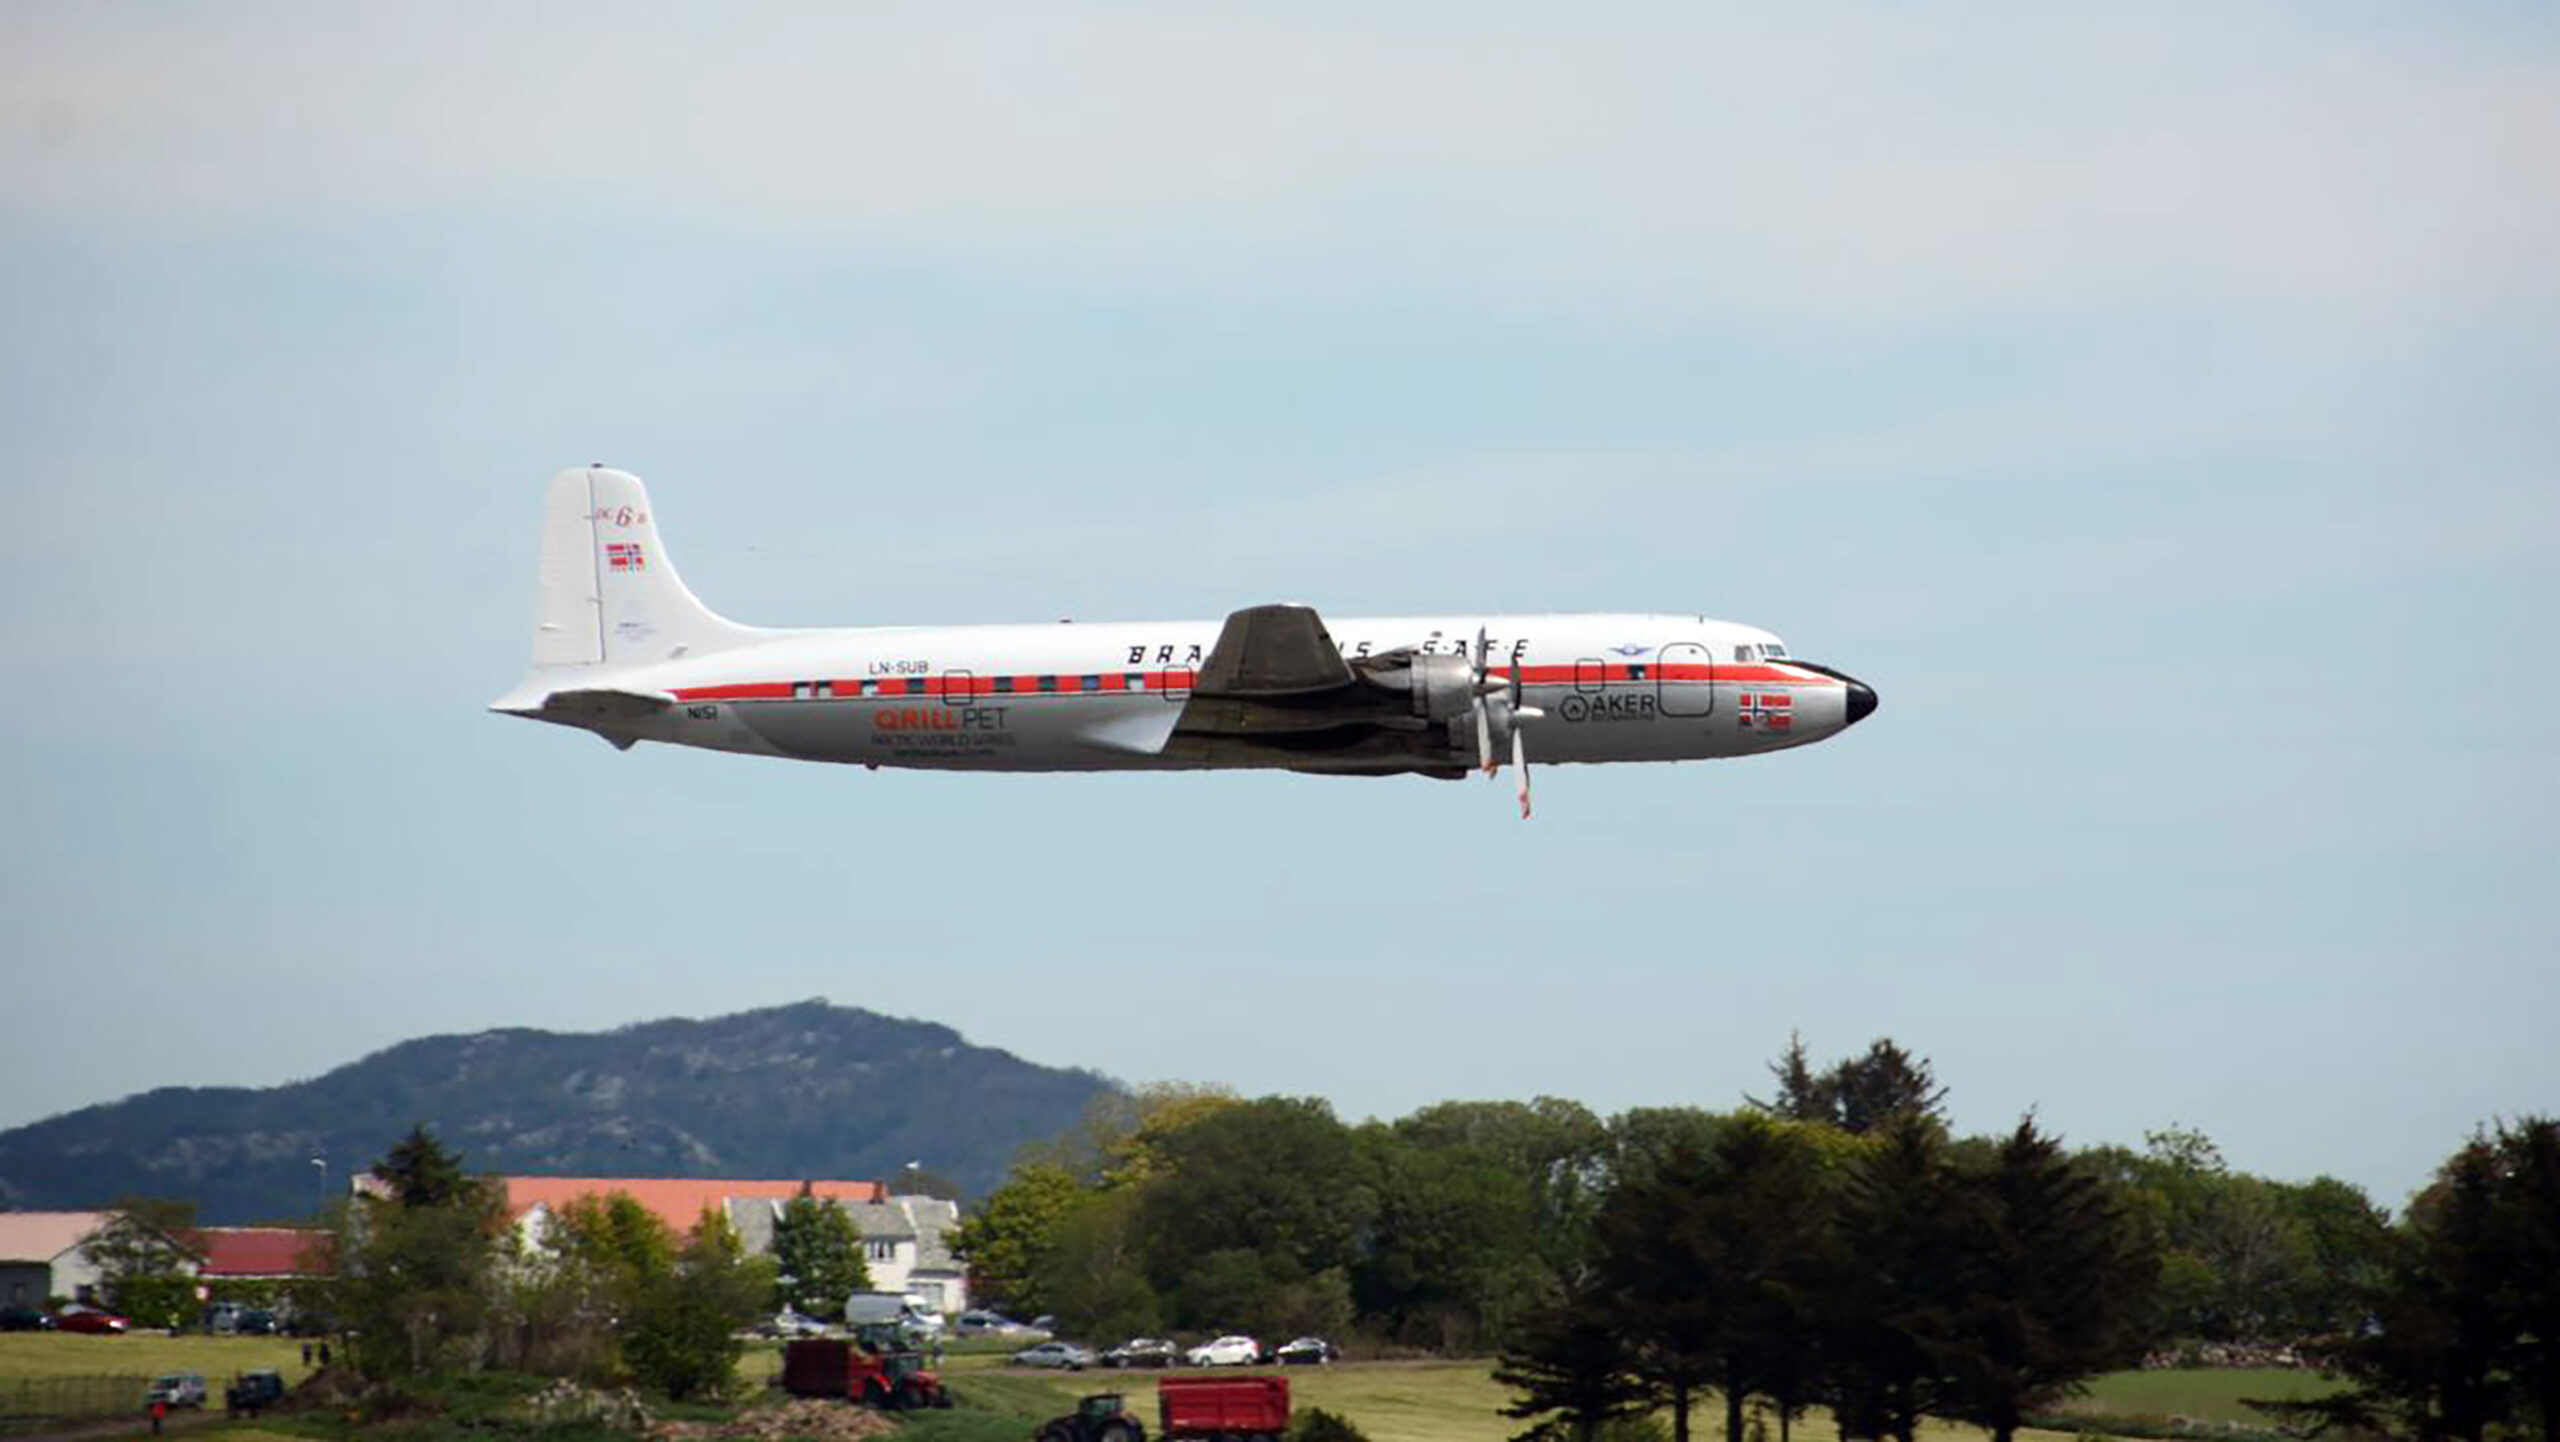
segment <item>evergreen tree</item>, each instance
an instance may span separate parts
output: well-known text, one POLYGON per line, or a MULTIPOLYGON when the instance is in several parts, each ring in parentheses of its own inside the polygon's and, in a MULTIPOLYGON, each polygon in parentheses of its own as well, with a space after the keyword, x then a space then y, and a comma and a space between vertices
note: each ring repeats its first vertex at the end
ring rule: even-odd
POLYGON ((1514 1343, 1503 1351, 1493 1380, 1514 1390, 1501 1415, 1535 1423, 1514 1442, 1553 1436, 1558 1428, 1573 1442, 1590 1442, 1602 1426, 1620 1418, 1644 1415, 1656 1400, 1636 1374, 1623 1320, 1606 1291, 1586 1284, 1572 1287, 1562 1297, 1530 1315, 1514 1343))
POLYGON ((851 1215, 839 1205, 816 1198, 805 1184, 802 1192, 785 1203, 774 1223, 771 1254, 776 1273, 775 1305, 822 1319, 841 1319, 851 1293, 871 1290, 863 1238, 851 1215))
POLYGON ((1787 1052, 1767 1066, 1779 1085, 1772 1099, 1766 1102, 1746 1096, 1746 1102, 1755 1109, 1771 1115, 1798 1122, 1834 1122, 1837 1118, 1837 1097, 1830 1079, 1816 1074, 1800 1032, 1791 1032, 1787 1052))
POLYGON ((459 1159, 422 1128, 416 1128, 372 1170, 389 1189, 389 1197, 361 1197, 340 1216, 336 1255, 349 1261, 338 1292, 351 1330, 353 1360, 364 1374, 379 1378, 463 1367, 478 1361, 494 1301, 493 1272, 509 1231, 499 1188, 465 1172, 459 1159))
POLYGON ((2094 1171, 2076 1164, 2028 1118, 2000 1145, 1991 1165, 1965 1179, 1973 1193, 1957 1309, 1940 1355, 1951 1385, 1946 1415, 1989 1429, 1995 1442, 2010 1442, 2027 1414, 2078 1387, 2086 1378, 2132 1360, 2156 1265, 2112 1190, 2094 1171))
POLYGON ((2529 1116, 2510 1128, 2501 1126, 2496 1143, 2500 1165, 2497 1243, 2506 1280, 2503 1307, 2510 1321, 2506 1363, 2523 1401, 2536 1414, 2543 1442, 2560 1442, 2560 1119, 2529 1116))
POLYGON ((1691 1442, 1691 1409, 1699 1394, 1713 1385, 1731 1350, 1731 1300, 1720 1238, 1697 1200, 1721 1183, 1706 1152, 1684 1140, 1612 1189, 1594 1222, 1599 1284, 1613 1297, 1631 1372, 1671 1413, 1674 1442, 1691 1442))
POLYGON ((1880 1146, 1853 1169, 1844 1184, 1835 1240, 1841 1263, 1829 1293, 1824 1341, 1824 1394, 1847 1437, 1890 1437, 1913 1442, 1920 1419, 1943 1406, 1940 1359, 1953 1335, 1955 1306, 1964 1282, 1966 1241, 1978 1231, 1965 1215, 1974 1198, 1960 1183, 1939 1126, 1924 1119, 1906 1118, 1885 1129, 1880 1146))
POLYGON ((2366 1298, 2364 1323, 2321 1350, 2322 1360, 2356 1384, 2347 1391, 2304 1403, 2252 1403, 2286 1420, 2435 1439, 2456 1438, 2476 1442, 2512 1412, 2511 1379, 2501 1365, 2516 1354, 2513 1314, 2503 1307, 2510 1257, 2501 1254, 2501 1180, 2498 1153, 2486 1139, 2476 1138, 2444 1163, 2396 1233, 2382 1283, 2366 1298))
POLYGON ((1864 1055, 1846 1060, 1833 1069, 1825 1081, 1836 1101, 1836 1124, 1851 1134, 1864 1134, 1902 1118, 1941 1118, 1946 1089, 1936 1082, 1930 1062, 1905 1051, 1889 1038, 1877 1038, 1864 1055))
POLYGON ((448 1151, 419 1123, 371 1169, 371 1174, 387 1186, 394 1201, 405 1207, 438 1207, 460 1202, 474 1183, 464 1170, 459 1157, 448 1151))

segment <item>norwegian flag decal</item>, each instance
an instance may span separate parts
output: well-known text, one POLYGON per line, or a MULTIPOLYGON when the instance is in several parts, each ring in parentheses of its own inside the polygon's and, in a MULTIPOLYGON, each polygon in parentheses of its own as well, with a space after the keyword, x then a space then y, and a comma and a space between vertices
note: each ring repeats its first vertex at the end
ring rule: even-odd
POLYGON ((617 572, 645 570, 646 565, 643 547, 638 543, 607 543, 605 547, 609 569, 617 572))
POLYGON ((1792 694, 1787 692, 1742 692, 1738 698, 1738 722, 1741 729, 1757 729, 1774 732, 1791 730, 1792 694))

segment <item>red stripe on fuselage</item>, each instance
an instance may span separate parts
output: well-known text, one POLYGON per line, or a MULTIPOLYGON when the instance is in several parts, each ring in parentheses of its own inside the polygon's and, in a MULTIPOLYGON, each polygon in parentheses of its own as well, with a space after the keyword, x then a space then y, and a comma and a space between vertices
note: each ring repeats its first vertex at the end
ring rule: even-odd
MULTIPOLYGON (((1127 676, 1142 674, 1144 691, 1184 690, 1196 685, 1196 672, 1186 669, 1127 672, 1014 674, 1012 692, 997 692, 992 675, 956 673, 918 677, 873 678, 873 695, 865 697, 863 681, 842 678, 826 682, 834 699, 888 699, 918 696, 936 696, 966 700, 994 696, 1061 696, 1127 693, 1127 676), (1085 674, 1099 675, 1099 691, 1086 691, 1082 683, 1085 674), (1044 678, 1054 683, 1048 690, 1041 687, 1044 678)), ((1526 666, 1520 669, 1523 685, 1645 684, 1663 682, 1829 687, 1842 684, 1832 678, 1768 665, 1644 664, 1598 666, 1596 678, 1584 664, 1526 666)), ((676 689, 679 701, 792 700, 794 682, 760 682, 676 689)), ((1510 679, 1511 667, 1488 667, 1490 677, 1510 679)))

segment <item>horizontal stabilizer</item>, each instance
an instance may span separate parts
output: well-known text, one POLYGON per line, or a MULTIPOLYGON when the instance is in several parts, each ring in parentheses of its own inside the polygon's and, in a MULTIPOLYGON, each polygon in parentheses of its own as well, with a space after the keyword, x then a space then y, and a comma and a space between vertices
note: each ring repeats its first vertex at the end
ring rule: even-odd
POLYGON ((668 693, 630 689, 589 687, 553 690, 536 695, 517 693, 492 704, 492 711, 577 725, 634 721, 652 716, 674 705, 677 699, 668 693))

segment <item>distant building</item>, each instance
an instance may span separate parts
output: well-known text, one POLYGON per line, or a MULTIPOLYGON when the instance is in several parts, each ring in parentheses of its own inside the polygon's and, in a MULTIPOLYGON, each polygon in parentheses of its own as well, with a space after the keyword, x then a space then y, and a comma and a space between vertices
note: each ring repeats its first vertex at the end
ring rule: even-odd
POLYGON ((93 1301, 100 1281, 100 1270, 85 1249, 84 1242, 110 1219, 105 1212, 28 1212, 0 1212, 0 1306, 41 1308, 50 1296, 93 1301))
POLYGON ((612 1178, 499 1177, 506 1194, 507 1209, 529 1241, 538 1241, 552 1214, 578 1199, 625 1193, 680 1235, 690 1232, 706 1209, 728 1215, 737 1201, 780 1200, 800 1194, 804 1186, 822 1200, 868 1204, 885 1198, 885 1188, 877 1181, 612 1178))
POLYGON ((192 1238, 203 1257, 196 1274, 207 1280, 283 1280, 331 1275, 327 1259, 328 1235, 321 1231, 289 1228, 197 1228, 192 1238))
MULTIPOLYGON (((968 1308, 965 1268, 948 1248, 948 1234, 960 1221, 957 1203, 926 1196, 891 1196, 875 1202, 838 1201, 850 1215, 864 1240, 866 1264, 874 1290, 915 1296, 937 1311, 955 1314, 968 1308)), ((752 1252, 769 1252, 774 1225, 789 1197, 731 1201, 728 1218, 752 1252)))

